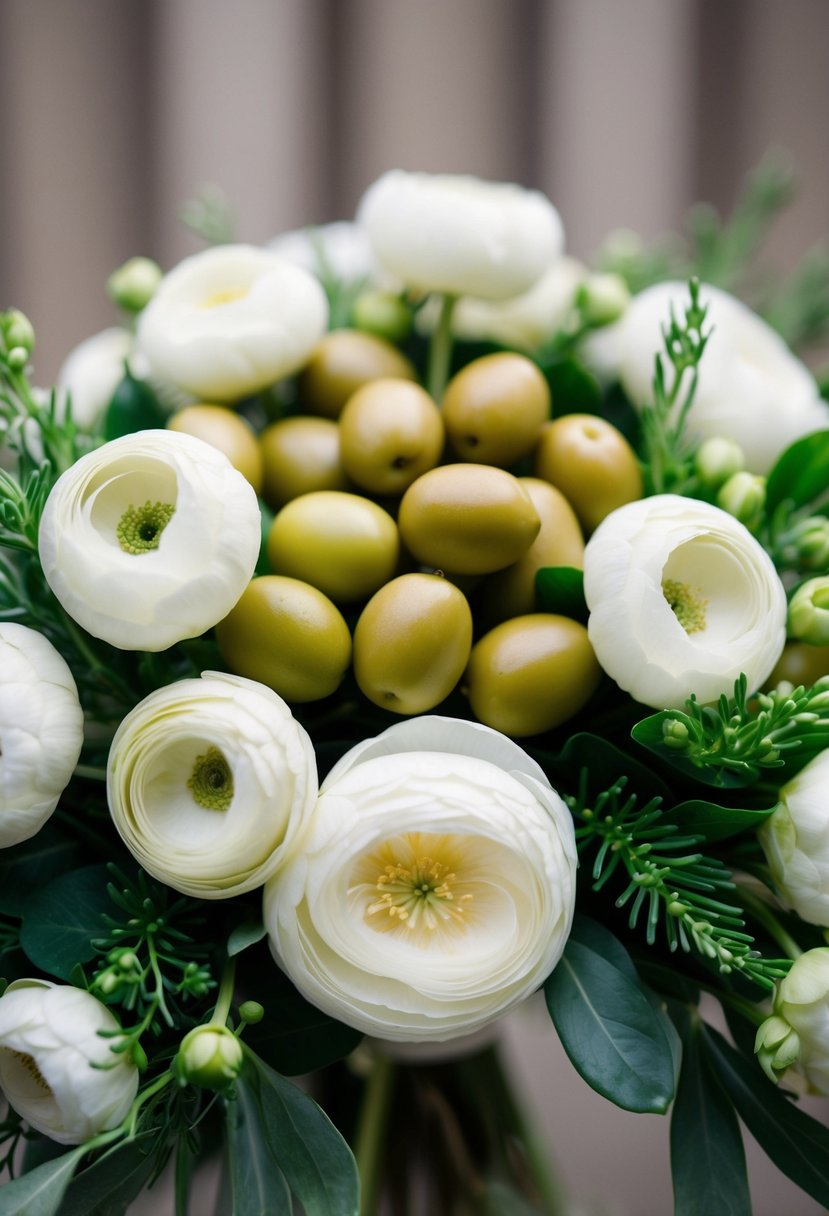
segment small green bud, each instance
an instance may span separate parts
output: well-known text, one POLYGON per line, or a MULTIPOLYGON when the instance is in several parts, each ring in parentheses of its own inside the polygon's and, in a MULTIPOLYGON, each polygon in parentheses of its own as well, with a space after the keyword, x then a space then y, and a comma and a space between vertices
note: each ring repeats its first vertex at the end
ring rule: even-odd
POLYGON ((758 1029, 755 1040, 755 1050, 760 1064, 767 1076, 775 1083, 786 1069, 796 1062, 800 1053, 800 1039, 788 1021, 778 1014, 773 1014, 762 1023, 758 1029))
POLYGON ((146 1053, 139 1041, 136 1039, 133 1043, 130 1049, 130 1057, 136 1068, 140 1071, 144 1071, 148 1066, 149 1061, 146 1053))
POLYGON ((175 1069, 181 1085, 190 1084, 213 1090, 222 1091, 228 1089, 240 1074, 244 1058, 242 1046, 234 1034, 225 1026, 201 1025, 190 1031, 182 1041, 175 1062, 175 1069))
POLYGON ((807 518, 795 529, 794 541, 796 549, 796 554, 803 566, 809 569, 825 569, 829 564, 829 519, 820 516, 807 518))
POLYGON ((352 313, 352 321, 356 328, 369 333, 393 343, 397 343, 408 337, 412 327, 412 313, 404 301, 394 293, 376 290, 369 290, 361 293, 354 302, 352 313))
POLYGON ((795 639, 819 646, 829 644, 829 575, 810 579, 800 586, 793 596, 789 604, 787 628, 789 635, 795 639))
POLYGON ((663 743, 667 746, 676 750, 683 750, 687 747, 689 740, 689 732, 685 723, 675 719, 668 719, 663 724, 663 743))
POLYGON ((592 329, 608 325, 619 319, 626 310, 630 302, 630 293, 624 279, 619 275, 612 272, 602 274, 591 274, 580 286, 576 294, 576 305, 581 313, 584 323, 592 329))
POLYGON ((6 361, 9 367, 15 371, 20 371, 25 367, 28 361, 29 353, 23 346, 15 346, 10 349, 6 356, 6 361))
POLYGON ((722 486, 717 495, 717 505, 746 526, 751 526, 758 518, 765 504, 766 492, 766 481, 764 477, 742 471, 733 474, 722 486))
POLYGON ((260 1003, 252 1000, 249 1000, 242 1003, 239 1009, 239 1016, 244 1023, 252 1025, 261 1022, 264 1016, 264 1008, 260 1003))
POLYGON ((145 307, 154 294, 163 275, 161 268, 153 260, 143 257, 133 257, 111 274, 107 282, 107 291, 116 304, 127 312, 138 313, 145 307))
POLYGON ((121 984, 121 978, 112 970, 108 970, 101 974, 97 981, 97 986, 104 995, 111 995, 121 984))
POLYGON ((745 459, 742 448, 734 440, 723 437, 713 437, 703 442, 697 451, 694 460, 696 473, 703 485, 710 491, 716 491, 733 476, 744 469, 745 459))
POLYGON ((35 347, 35 334, 33 326, 26 315, 18 309, 12 308, 7 311, 3 319, 2 326, 7 347, 12 348, 22 348, 30 355, 35 347))

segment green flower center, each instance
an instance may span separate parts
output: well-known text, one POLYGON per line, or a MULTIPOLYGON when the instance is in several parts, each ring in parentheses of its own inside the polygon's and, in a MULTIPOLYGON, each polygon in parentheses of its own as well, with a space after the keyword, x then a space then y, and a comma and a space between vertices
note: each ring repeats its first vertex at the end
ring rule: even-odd
POLYGON ((232 772, 223 754, 217 747, 211 746, 204 755, 196 756, 192 773, 187 783, 196 803, 206 809, 218 811, 225 811, 230 807, 234 792, 232 772))
POLYGON ((367 908, 367 916, 385 913, 393 922, 406 924, 407 928, 414 929, 422 923, 430 931, 435 929, 441 921, 451 920, 463 924, 466 904, 474 897, 468 893, 458 896, 456 874, 446 866, 430 857, 416 857, 411 865, 387 864, 375 880, 376 897, 367 908))
POLYGON ((698 589, 694 589, 682 582, 671 579, 665 579, 662 584, 663 593, 668 604, 687 634, 703 631, 706 626, 706 615, 705 611, 708 601, 698 589))
POLYGON ((116 535, 122 551, 135 555, 142 554, 158 548, 160 536, 174 514, 175 507, 171 504, 158 501, 154 503, 148 501, 139 507, 130 505, 124 513, 116 529, 116 535))

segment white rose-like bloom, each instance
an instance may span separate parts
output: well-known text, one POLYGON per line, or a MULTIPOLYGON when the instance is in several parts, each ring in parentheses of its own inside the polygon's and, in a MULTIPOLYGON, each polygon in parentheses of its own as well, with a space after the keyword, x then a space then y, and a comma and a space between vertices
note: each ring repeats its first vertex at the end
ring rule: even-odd
POLYGON ((83 716, 74 679, 65 661, 52 644, 37 631, 16 623, 0 623, 0 848, 12 846, 35 835, 52 813, 76 766, 83 742, 83 716))
POLYGON ((256 495, 249 483, 217 449, 192 436, 172 431, 150 430, 119 438, 85 455, 59 477, 45 504, 39 531, 39 556, 47 582, 67 613, 90 633, 121 649, 157 651, 204 632, 228 614, 251 579, 260 547, 260 516, 256 495))
POLYGON ((167 274, 139 318, 136 344, 147 360, 151 373, 208 402, 233 401, 262 389, 301 368, 324 331, 329 317, 326 296, 316 277, 268 250, 242 245, 213 247, 183 260, 167 274))
POLYGON ((124 376, 125 361, 132 355, 133 337, 129 331, 120 327, 111 327, 84 340, 69 353, 59 371, 57 381, 59 400, 65 401, 67 393, 71 395, 72 420, 82 429, 90 430, 97 426, 108 406, 114 392, 124 376))
POLYGON ((799 1041, 797 1069, 803 1072, 812 1087, 819 1093, 829 1095, 829 948, 821 947, 807 951, 796 959, 790 971, 778 985, 774 1002, 774 1014, 788 1023, 795 1032, 799 1041))
POLYGON ((565 945, 574 909, 576 857, 573 825, 568 811, 538 765, 512 741, 487 727, 450 718, 426 717, 403 722, 352 749, 324 780, 308 832, 282 872, 266 886, 264 913, 274 956, 303 995, 317 1007, 362 1031, 391 1041, 445 1040, 467 1034, 492 1021, 532 993, 553 969, 565 945))
MULTIPOLYGON (((712 331, 699 365, 699 379, 687 423, 689 437, 698 440, 721 436, 735 440, 742 447, 749 472, 767 474, 785 447, 806 434, 829 427, 829 405, 820 398, 814 377, 775 331, 743 303, 720 289, 702 284, 699 303, 708 307, 705 329, 712 331)), ((651 402, 655 354, 664 350, 662 330, 668 323, 671 306, 679 322, 690 300, 687 283, 667 281, 647 289, 635 297, 612 335, 619 361, 618 374, 627 395, 636 407, 651 402)))
POLYGON ((557 211, 543 194, 513 184, 488 182, 471 176, 434 175, 393 170, 384 174, 367 190, 358 207, 357 221, 366 228, 378 263, 408 286, 427 292, 436 291, 499 301, 526 292, 563 251, 563 228, 557 211))
POLYGON ((340 283, 349 286, 377 278, 378 269, 366 230, 353 221, 337 221, 331 223, 288 231, 277 236, 268 242, 267 248, 293 264, 301 267, 322 281, 331 276, 340 283))
POLYGON ((761 685, 776 663, 785 644, 786 595, 770 557, 749 531, 729 514, 709 504, 674 495, 659 495, 624 505, 607 516, 590 539, 584 552, 584 592, 589 610, 588 633, 599 663, 618 685, 640 703, 660 709, 681 708, 692 692, 702 704, 732 693, 735 680, 744 672, 750 691, 761 685))
POLYGON ((115 1039, 102 1037, 98 1031, 117 1031, 120 1026, 111 1012, 88 991, 33 979, 12 982, 0 999, 0 1087, 11 1105, 34 1129, 62 1144, 79 1144, 118 1125, 125 1118, 135 1098, 139 1081, 138 1069, 122 1054, 110 1050, 115 1039))
POLYGON ((149 695, 125 717, 114 736, 108 760, 107 791, 111 817, 127 848, 148 872, 178 891, 199 898, 227 898, 258 888, 274 873, 306 821, 317 794, 316 758, 309 738, 279 695, 257 682, 223 673, 205 672, 201 678, 178 681, 149 695))
POLYGON ((758 836, 764 851, 776 886, 785 904, 807 922, 829 928, 829 749, 817 755, 790 781, 779 792, 780 805, 758 830, 758 836))

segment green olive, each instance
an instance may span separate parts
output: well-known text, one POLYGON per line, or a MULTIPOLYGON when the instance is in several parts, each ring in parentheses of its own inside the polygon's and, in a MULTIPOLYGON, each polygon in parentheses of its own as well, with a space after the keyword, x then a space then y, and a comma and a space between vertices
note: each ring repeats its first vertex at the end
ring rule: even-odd
POLYGON ((485 574, 509 565, 528 551, 540 528, 540 519, 529 495, 517 479, 505 471, 491 466, 474 464, 444 465, 425 473, 410 486, 401 500, 398 519, 401 537, 411 554, 425 565, 459 574, 485 574))
POLYGON ((566 617, 549 614, 530 614, 504 622, 489 632, 473 647, 466 675, 467 690, 471 707, 476 717, 486 725, 514 737, 530 736, 552 729, 569 719, 586 704, 599 683, 601 672, 584 626, 566 617))
POLYGON ((274 571, 311 583, 336 602, 348 603, 359 601, 371 595, 394 575, 399 555, 399 539, 397 525, 388 512, 369 500, 353 494, 333 491, 318 491, 294 499, 281 509, 274 519, 267 544, 268 558, 274 571))
POLYGON ((488 627, 508 618, 534 612, 536 608, 535 577, 538 570, 548 566, 567 566, 583 568, 584 540, 577 517, 564 495, 552 485, 539 479, 527 477, 518 479, 529 495, 541 520, 540 531, 527 552, 512 565, 488 577, 480 599, 481 621, 488 627))
POLYGON ((351 640, 348 628, 340 612, 330 600, 316 588, 296 579, 277 576, 263 576, 252 581, 232 611, 216 628, 218 642, 224 658, 233 672, 267 685, 288 701, 303 702, 318 700, 334 692, 342 680, 351 659, 351 640))
POLYGON ((235 412, 227 407, 209 404, 195 404, 184 408, 171 416, 167 422, 168 429, 194 436, 223 452, 234 466, 249 482, 257 493, 261 492, 263 481, 263 463, 256 436, 250 425, 235 412))
POLYGON ((780 681, 787 681, 796 686, 802 685, 809 687, 824 675, 829 675, 829 646, 815 646, 807 643, 791 641, 787 643, 776 665, 765 684, 766 688, 774 688, 780 681))
POLYGON ((341 463, 339 429, 337 423, 328 419, 309 417, 292 417, 271 424, 261 434, 259 440, 264 466, 263 496, 275 510, 302 494, 323 490, 347 490, 351 485, 341 463))
POLYGON ((348 400, 339 420, 342 463, 349 477, 362 488, 376 495, 401 495, 417 477, 436 466, 443 450, 444 430, 440 412, 431 397, 423 388, 409 380, 384 378, 372 381, 359 388, 348 400))
POLYGON ((470 654, 472 638, 472 615, 465 597, 452 583, 436 575, 414 573, 403 575, 386 584, 369 601, 358 620, 354 635, 354 672, 358 685, 367 698, 381 707, 400 714, 417 714, 432 709, 447 697, 462 675, 470 654))
POLYGON ((642 498, 644 491, 642 476, 636 455, 620 431, 600 417, 582 414, 564 415, 544 425, 535 455, 535 471, 537 476, 560 489, 573 507, 585 531, 592 532, 609 513, 624 504, 642 498))
POLYGON ((391 377, 416 380, 416 372, 411 362, 396 348, 388 342, 371 334, 356 330, 338 329, 326 333, 316 345, 298 380, 300 396, 303 406, 311 413, 334 419, 338 418, 346 402, 354 392, 364 384, 374 379, 391 377))
POLYGON ((488 355, 473 361, 456 374, 447 386, 443 401, 443 417, 450 444, 461 459, 506 468, 531 452, 538 439, 543 425, 550 418, 551 398, 547 381, 536 364, 526 357, 516 353, 503 352, 488 355))

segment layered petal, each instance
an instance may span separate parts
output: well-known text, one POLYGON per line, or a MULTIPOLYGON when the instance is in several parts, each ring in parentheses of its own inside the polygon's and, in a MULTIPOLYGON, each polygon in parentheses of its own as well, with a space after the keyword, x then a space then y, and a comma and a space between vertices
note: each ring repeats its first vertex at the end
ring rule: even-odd
POLYGON ((757 832, 771 870, 775 885, 785 904, 808 922, 821 926, 829 926, 829 751, 823 751, 816 756, 790 781, 779 792, 780 804, 757 832))

